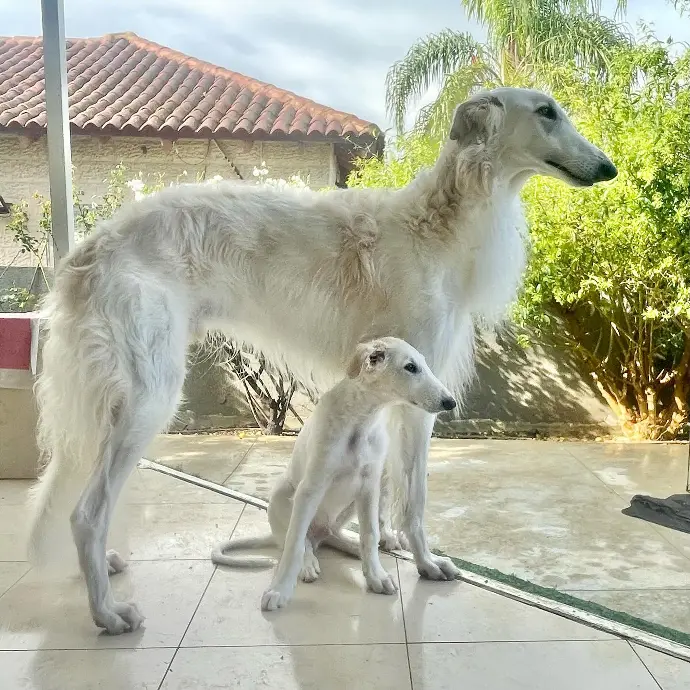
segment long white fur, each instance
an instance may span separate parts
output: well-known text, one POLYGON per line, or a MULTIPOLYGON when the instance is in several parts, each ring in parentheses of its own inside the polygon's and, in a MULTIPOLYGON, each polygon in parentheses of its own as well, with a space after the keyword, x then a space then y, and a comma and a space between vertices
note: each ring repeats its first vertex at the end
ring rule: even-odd
MULTIPOLYGON (((400 336, 418 349, 438 376, 460 392, 472 373, 473 319, 496 320, 514 297, 524 265, 524 225, 518 194, 527 177, 537 173, 559 177, 576 186, 611 178, 612 165, 600 150, 582 138, 551 98, 533 90, 501 89, 472 98, 456 109, 449 138, 436 164, 401 190, 342 190, 325 193, 278 191, 270 188, 227 185, 174 187, 122 209, 62 260, 44 310, 50 324, 37 391, 40 414, 39 441, 47 466, 33 495, 35 517, 31 528, 30 551, 34 562, 65 547, 58 534, 68 510, 94 622, 113 634, 136 628, 143 620, 133 604, 114 601, 108 579, 106 540, 112 512, 124 481, 151 440, 168 424, 177 407, 185 374, 185 355, 190 339, 216 327, 286 363, 299 376, 330 383, 342 372, 356 343, 384 335, 400 336), (538 111, 545 103, 556 109, 557 121, 546 118, 538 111)), ((426 459, 434 416, 409 406, 398 410, 389 463, 405 498, 403 529, 422 576, 450 580, 458 572, 450 561, 431 554, 423 526, 426 491, 426 459)))
POLYGON ((407 343, 396 338, 388 337, 360 345, 348 369, 347 376, 323 396, 297 438, 291 460, 284 475, 274 489, 268 505, 268 517, 271 528, 271 536, 229 540, 214 548, 211 558, 217 564, 240 566, 258 566, 274 563, 270 558, 226 555, 226 551, 274 544, 284 549, 272 583, 262 598, 262 610, 273 610, 287 604, 291 598, 301 566, 301 579, 306 582, 314 581, 320 573, 316 552, 322 541, 351 551, 349 541, 342 534, 342 528, 357 510, 360 532, 359 550, 368 587, 376 593, 393 594, 397 588, 393 579, 382 567, 378 554, 380 481, 388 447, 387 410, 394 404, 410 404, 432 414, 455 408, 456 403, 448 389, 434 376, 420 353, 407 343))

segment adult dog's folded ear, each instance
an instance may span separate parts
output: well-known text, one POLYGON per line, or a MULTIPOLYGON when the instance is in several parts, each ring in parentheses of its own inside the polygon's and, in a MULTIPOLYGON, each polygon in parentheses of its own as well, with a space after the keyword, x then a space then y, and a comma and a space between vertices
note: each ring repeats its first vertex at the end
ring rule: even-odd
POLYGON ((449 138, 464 145, 476 143, 485 143, 500 130, 503 123, 505 108, 500 99, 490 93, 479 93, 456 107, 450 131, 449 138))
POLYGON ((374 369, 386 360, 386 344, 380 341, 374 341, 359 344, 356 349, 355 354, 351 360, 347 368, 346 373, 349 378, 355 378, 361 373, 363 369, 370 370, 374 369))

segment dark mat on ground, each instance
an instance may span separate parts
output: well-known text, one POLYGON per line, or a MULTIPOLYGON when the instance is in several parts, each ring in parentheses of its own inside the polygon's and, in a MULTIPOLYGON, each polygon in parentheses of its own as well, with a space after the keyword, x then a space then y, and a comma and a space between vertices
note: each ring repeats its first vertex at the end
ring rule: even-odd
POLYGON ((631 505, 621 513, 634 517, 662 526, 683 532, 690 533, 690 494, 675 494, 666 499, 658 498, 642 495, 636 495, 631 500, 631 505))

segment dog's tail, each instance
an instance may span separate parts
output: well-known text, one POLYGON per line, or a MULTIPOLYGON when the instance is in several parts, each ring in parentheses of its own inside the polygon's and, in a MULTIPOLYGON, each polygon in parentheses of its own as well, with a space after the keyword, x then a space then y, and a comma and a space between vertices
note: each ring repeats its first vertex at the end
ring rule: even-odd
POLYGON ((211 560, 218 565, 224 565, 238 567, 274 567, 277 563, 277 559, 267 556, 232 556, 226 555, 225 551, 244 549, 261 548, 277 545, 271 533, 263 536, 238 539, 230 539, 216 546, 213 550, 211 556, 211 560))
POLYGON ((96 270, 92 248, 87 240, 67 259, 58 272, 55 286, 43 304, 40 326, 48 331, 41 353, 43 366, 35 387, 39 418, 37 440, 43 470, 29 495, 28 554, 30 561, 36 565, 73 565, 65 555, 73 553, 69 517, 97 460, 111 452, 113 430, 118 411, 124 407, 132 388, 124 353, 120 357, 105 315, 88 308, 88 295, 93 286, 96 270))

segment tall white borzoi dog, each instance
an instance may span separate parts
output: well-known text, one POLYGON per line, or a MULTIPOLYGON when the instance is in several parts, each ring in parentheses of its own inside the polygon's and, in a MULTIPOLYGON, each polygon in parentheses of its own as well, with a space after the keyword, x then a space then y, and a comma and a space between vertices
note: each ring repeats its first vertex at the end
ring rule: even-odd
MULTIPOLYGON (((436 164, 401 190, 350 190, 293 194, 271 189, 228 185, 175 187, 122 209, 62 260, 45 307, 50 326, 37 393, 40 412, 39 444, 48 463, 34 494, 36 514, 29 543, 33 562, 59 543, 53 528, 60 526, 59 512, 71 509, 71 526, 95 624, 114 634, 137 628, 142 620, 135 605, 114 600, 107 570, 122 565, 118 557, 106 558, 106 540, 114 505, 129 474, 155 435, 171 421, 181 396, 189 341, 216 327, 286 363, 299 376, 332 380, 344 371, 356 343, 388 334, 404 339, 421 351, 434 373, 458 392, 472 374, 473 318, 497 319, 515 296, 524 265, 524 223, 519 201, 520 187, 534 174, 550 175, 578 187, 614 178, 617 170, 605 155, 580 135, 553 99, 536 91, 504 88, 475 96, 456 109, 446 143, 436 164)), ((420 575, 435 580, 455 578, 457 570, 450 560, 431 554, 423 525, 426 490, 426 458, 435 416, 417 408, 400 407, 389 454, 391 468, 401 468, 405 501, 403 526, 420 575)))
POLYGON ((212 560, 217 564, 247 566, 273 564, 272 558, 225 555, 226 550, 272 544, 284 547, 277 571, 262 599, 262 610, 272 610, 285 606, 291 598, 299 573, 305 582, 315 581, 320 571, 315 552, 323 541, 343 549, 342 529, 357 510, 360 537, 359 552, 367 585, 375 593, 393 594, 397 589, 394 579, 384 569, 379 558, 379 501, 381 477, 388 447, 387 409, 396 404, 408 404, 434 414, 456 408, 456 402, 449 391, 432 373, 421 354, 406 342, 392 336, 359 345, 347 369, 347 376, 321 397, 314 411, 298 435, 291 460, 284 475, 273 490, 268 507, 271 534, 266 537, 230 540, 218 546, 212 553, 212 560))

